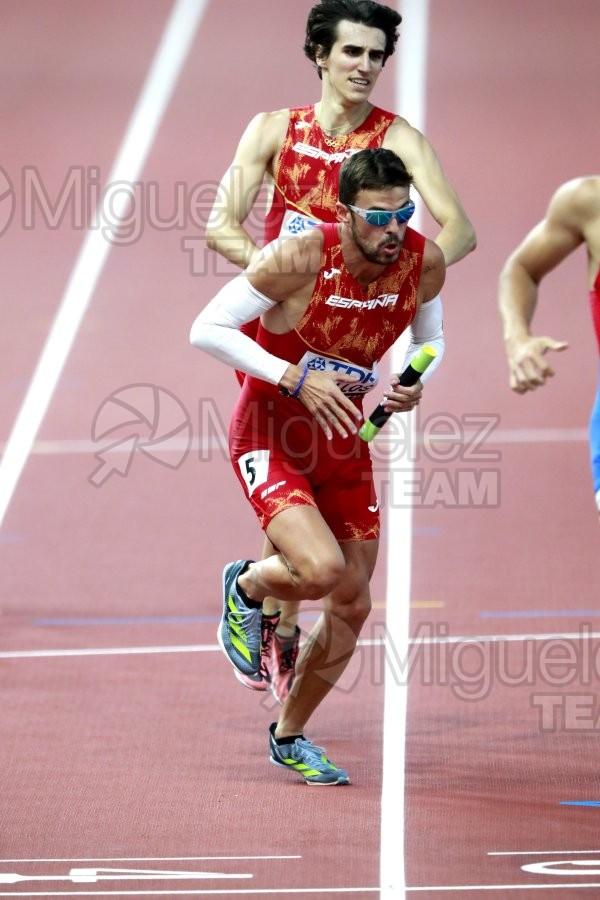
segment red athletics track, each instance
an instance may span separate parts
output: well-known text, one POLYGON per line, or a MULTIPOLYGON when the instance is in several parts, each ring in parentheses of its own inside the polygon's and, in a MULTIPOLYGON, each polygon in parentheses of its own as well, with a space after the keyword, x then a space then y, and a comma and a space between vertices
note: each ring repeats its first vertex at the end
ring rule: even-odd
MULTIPOLYGON (((180 229, 147 224, 139 236, 112 249, 0 532, 2 559, 0 701, 2 710, 0 896, 208 894, 372 897, 378 894, 383 693, 379 649, 363 646, 343 686, 314 717, 313 736, 352 773, 353 786, 345 791, 314 792, 268 764, 265 733, 273 712, 236 684, 214 641, 221 565, 233 556, 260 551, 259 533, 219 448, 198 449, 212 400, 225 420, 236 391, 232 379, 187 346, 187 331, 196 311, 221 282, 212 256, 202 254, 201 227, 188 219, 180 229), (130 385, 155 385, 175 396, 160 395, 160 434, 182 427, 174 450, 134 458, 125 479, 114 474, 97 488, 87 481, 99 465, 90 436, 95 414, 107 397, 130 385), (197 441, 185 459, 186 413, 197 441)), ((432 448, 415 463, 425 473, 497 469, 499 506, 420 507, 415 510, 411 625, 414 635, 513 636, 493 658, 489 641, 433 658, 422 654, 410 679, 407 749, 406 862, 408 896, 596 896, 599 881, 597 808, 560 805, 564 801, 596 801, 595 732, 589 725, 597 678, 585 668, 583 645, 596 649, 593 639, 575 643, 574 679, 566 688, 540 677, 540 640, 522 636, 580 632, 582 620, 597 630, 598 532, 591 501, 585 429, 594 388, 593 344, 586 303, 585 260, 579 253, 548 281, 540 326, 584 351, 578 368, 574 350, 557 361, 558 378, 538 396, 515 398, 508 393, 495 304, 497 273, 508 251, 543 212, 553 188, 571 176, 597 171, 594 88, 598 82, 597 13, 594 0, 431 3, 426 128, 479 231, 479 250, 450 272, 444 293, 448 340, 444 373, 429 388, 422 416, 501 417, 482 449, 501 460, 474 460, 469 435, 449 463, 435 464, 432 448), (535 685, 512 686, 491 675, 495 658, 514 676, 524 658, 533 660, 535 685), (541 727, 541 695, 575 697, 556 712, 555 731, 541 727), (553 859, 575 870, 591 858, 584 874, 552 872, 553 859), (468 677, 482 699, 465 701, 468 677)), ((55 199, 71 166, 108 175, 172 6, 170 1, 84 6, 65 0, 48 5, 5 0, 1 46, 5 72, 2 167, 17 186, 24 168, 37 169, 50 197, 55 199)), ((141 177, 158 184, 163 218, 173 209, 174 184, 215 184, 245 123, 257 110, 309 102, 319 91, 300 49, 308 2, 287 5, 285 28, 274 28, 282 5, 266 0, 258 6, 222 0, 210 3, 141 177)), ((84 237, 71 221, 25 229, 19 210, 1 239, 5 321, 0 383, 2 436, 7 438, 84 237)), ((383 555, 374 580, 375 610, 364 637, 380 635, 385 592, 383 555)), ((394 104, 392 71, 385 72, 375 98, 383 107, 394 104)), ((140 387, 126 398, 151 413, 155 395, 140 387)))

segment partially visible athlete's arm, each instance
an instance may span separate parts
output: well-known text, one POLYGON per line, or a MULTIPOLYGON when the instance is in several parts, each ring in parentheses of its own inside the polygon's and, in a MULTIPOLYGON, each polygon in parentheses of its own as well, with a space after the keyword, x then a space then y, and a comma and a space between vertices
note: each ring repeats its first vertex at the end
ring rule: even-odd
POLYGON ((557 266, 584 241, 585 206, 578 195, 576 183, 570 182, 558 189, 551 200, 545 218, 532 229, 507 260, 500 275, 498 301, 509 370, 510 387, 518 393, 523 393, 544 384, 555 373, 545 357, 548 350, 565 350, 568 344, 546 336, 532 336, 531 326, 537 304, 539 284, 544 277, 557 266))
POLYGON ((397 118, 388 131, 383 145, 398 154, 412 177, 414 186, 424 201, 430 213, 441 229, 434 240, 442 250, 447 266, 459 261, 476 247, 476 234, 456 192, 445 176, 440 162, 433 148, 425 136, 403 119, 397 118))
POLYGON ((240 267, 245 268, 259 249, 243 226, 256 200, 260 188, 285 137, 289 115, 288 109, 269 113, 260 113, 252 119, 241 138, 233 160, 220 182, 206 228, 207 246, 240 267))

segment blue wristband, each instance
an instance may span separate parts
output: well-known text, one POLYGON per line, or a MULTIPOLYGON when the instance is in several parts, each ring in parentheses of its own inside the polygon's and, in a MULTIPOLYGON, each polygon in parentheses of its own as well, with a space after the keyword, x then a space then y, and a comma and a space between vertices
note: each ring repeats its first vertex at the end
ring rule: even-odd
POLYGON ((303 385, 305 379, 308 371, 308 363, 306 363, 301 377, 294 391, 289 395, 293 398, 297 398, 303 385))

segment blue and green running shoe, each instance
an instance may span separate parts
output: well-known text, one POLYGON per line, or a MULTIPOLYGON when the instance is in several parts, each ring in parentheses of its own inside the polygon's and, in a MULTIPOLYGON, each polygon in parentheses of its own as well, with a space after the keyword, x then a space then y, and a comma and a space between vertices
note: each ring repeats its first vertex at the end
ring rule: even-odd
POLYGON ((261 625, 262 613, 261 608, 248 608, 242 599, 237 588, 237 579, 251 561, 245 560, 238 560, 227 565, 223 572, 223 613, 217 634, 219 644, 236 671, 246 676, 259 674, 261 659, 261 625))
POLYGON ((289 744, 276 744, 275 737, 276 722, 270 725, 270 761, 279 766, 296 771, 302 776, 307 784, 324 785, 342 785, 350 783, 349 775, 345 770, 338 768, 326 758, 324 749, 316 746, 310 740, 303 738, 297 738, 289 744))

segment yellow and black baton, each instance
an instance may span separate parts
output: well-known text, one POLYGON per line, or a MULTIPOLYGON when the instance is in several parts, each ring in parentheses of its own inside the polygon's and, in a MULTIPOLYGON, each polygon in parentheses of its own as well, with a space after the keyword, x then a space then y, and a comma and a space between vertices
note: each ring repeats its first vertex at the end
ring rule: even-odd
MULTIPOLYGON (((415 384, 436 356, 436 350, 429 345, 424 345, 419 352, 402 373, 399 377, 399 385, 404 386, 411 386, 415 384)), ((360 429, 359 434, 363 440, 369 442, 374 438, 393 413, 385 410, 380 403, 360 429)))

